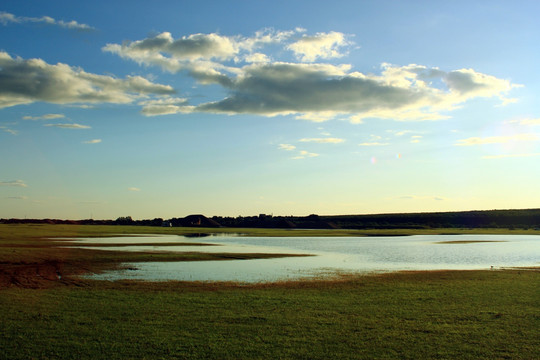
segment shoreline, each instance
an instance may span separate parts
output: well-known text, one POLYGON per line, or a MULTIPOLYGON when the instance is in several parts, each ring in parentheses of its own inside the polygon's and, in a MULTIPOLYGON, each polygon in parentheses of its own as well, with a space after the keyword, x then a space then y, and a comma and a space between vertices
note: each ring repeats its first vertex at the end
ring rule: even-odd
MULTIPOLYGON (((87 249, 79 248, 74 243, 64 247, 66 238, 103 237, 111 236, 146 235, 157 230, 162 230, 157 234, 182 235, 195 239, 194 234, 220 234, 224 235, 239 234, 256 237, 268 237, 283 236, 283 231, 289 236, 302 234, 302 230, 289 231, 280 229, 253 229, 248 233, 243 229, 227 229, 231 232, 225 232, 221 229, 180 228, 170 228, 162 229, 151 227, 94 226, 90 225, 77 226, 69 225, 11 225, 1 224, 0 229, 0 289, 10 287, 35 288, 47 288, 59 285, 70 286, 79 286, 90 281, 107 281, 82 279, 81 275, 103 272, 109 270, 120 270, 124 264, 142 262, 198 261, 219 261, 257 259, 299 256, 311 256, 308 254, 227 253, 184 252, 186 253, 113 251, 90 249, 95 246, 107 247, 109 244, 89 245, 87 249)), ((331 231, 308 230, 310 236, 320 237, 335 236, 367 236, 366 231, 335 230, 331 231)), ((479 270, 414 270, 428 273, 440 271, 454 272, 459 271, 469 271, 516 270, 514 268, 479 270)), ((165 243, 161 245, 188 245, 210 246, 207 244, 190 241, 189 243, 165 243)), ((381 274, 344 273, 346 278, 368 276, 381 274)), ((294 283, 299 282, 328 281, 316 278, 288 280, 294 283)), ((540 267, 529 266, 524 268, 518 268, 519 271, 540 271, 540 267)), ((476 231, 471 232, 464 229, 457 235, 480 234, 476 231)), ((442 231, 431 230, 429 234, 448 233, 447 228, 442 231)), ((425 231, 415 231, 406 235, 424 235, 425 231)), ((374 236, 389 236, 388 232, 384 235, 378 230, 374 236)), ((398 270, 383 273, 400 273, 409 271, 398 270)), ((139 245, 126 243, 119 246, 139 245)), ((456 240, 456 244, 467 242, 456 240)), ((510 235, 518 235, 513 230, 510 235)), ((500 228, 495 234, 500 235, 500 228)), ((397 234, 394 229, 391 234, 397 234)), ((532 232, 527 235, 537 235, 532 232)), ((230 280, 221 283, 231 283, 230 280)), ((186 281, 174 280, 181 283, 186 281)))

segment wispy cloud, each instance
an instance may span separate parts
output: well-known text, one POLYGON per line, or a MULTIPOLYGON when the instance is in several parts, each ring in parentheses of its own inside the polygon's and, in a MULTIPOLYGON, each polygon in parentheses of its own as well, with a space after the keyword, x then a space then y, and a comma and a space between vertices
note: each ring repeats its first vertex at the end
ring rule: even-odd
MULTIPOLYGON (((409 130, 399 130, 401 131, 395 130, 387 130, 387 132, 392 134, 397 137, 402 137, 409 134, 415 134, 424 133, 422 132, 415 131, 409 130)), ((419 143, 423 137, 423 135, 410 135, 410 143, 419 143)))
POLYGON ((360 146, 385 146, 389 145, 389 143, 377 142, 366 142, 358 144, 360 146))
POLYGON ((480 137, 472 137, 464 139, 459 140, 453 145, 458 146, 470 146, 492 144, 514 143, 521 142, 532 141, 536 141, 540 140, 539 136, 535 134, 529 133, 521 133, 523 134, 518 134, 506 136, 480 137))
POLYGON ((399 197, 399 199, 406 200, 428 200, 443 201, 448 200, 447 198, 440 196, 426 196, 410 195, 407 195, 399 197))
POLYGON ((370 138, 370 140, 359 144, 357 145, 362 146, 386 146, 390 144, 386 142, 381 142, 382 137, 377 135, 371 135, 370 138))
POLYGON ((540 157, 540 153, 525 153, 523 154, 511 154, 491 155, 487 155, 482 157, 482 159, 498 159, 513 158, 532 157, 540 157))
POLYGON ((306 151, 307 150, 301 150, 298 156, 293 157, 292 159, 303 159, 312 157, 316 157, 320 155, 319 154, 306 151))
POLYGON ((103 141, 100 139, 92 139, 94 140, 83 141, 83 143, 88 144, 95 144, 100 143, 103 141))
POLYGON ((289 144, 279 144, 279 149, 288 151, 292 151, 296 149, 296 146, 289 144))
POLYGON ((7 25, 11 23, 19 24, 24 23, 40 23, 57 26, 68 29, 82 31, 91 31, 96 29, 86 24, 77 23, 79 22, 73 20, 69 21, 57 20, 53 18, 48 16, 36 17, 25 17, 17 16, 7 12, 0 12, 0 24, 7 25))
POLYGON ((407 134, 414 133, 414 131, 410 130, 403 130, 399 131, 391 130, 387 130, 387 132, 392 133, 396 136, 400 137, 405 135, 407 134))
POLYGON ((136 187, 129 187, 128 190, 133 192, 137 192, 141 191, 141 189, 136 187))
POLYGON ((515 120, 514 120, 509 123, 518 123, 519 125, 532 126, 536 126, 540 125, 540 118, 525 118, 527 119, 515 120))
POLYGON ((44 126, 49 127, 55 127, 69 129, 89 129, 92 127, 85 125, 83 125, 75 123, 64 123, 62 124, 44 124, 44 126))
POLYGON ((344 142, 346 140, 339 138, 333 138, 330 137, 326 138, 303 138, 298 141, 303 142, 309 142, 322 143, 331 143, 335 144, 344 142))
POLYGON ((22 180, 15 180, 11 181, 0 181, 0 186, 8 186, 23 187, 27 187, 27 184, 22 180))
POLYGON ((9 133, 13 135, 17 135, 18 133, 18 131, 7 127, 5 126, 0 126, 0 130, 4 131, 5 132, 9 133))
POLYGON ((46 115, 34 116, 23 116, 22 119, 25 120, 50 120, 62 118, 66 118, 64 114, 44 114, 46 115))
POLYGON ((6 197, 6 199, 17 200, 26 200, 29 198, 26 196, 9 196, 11 197, 6 197))

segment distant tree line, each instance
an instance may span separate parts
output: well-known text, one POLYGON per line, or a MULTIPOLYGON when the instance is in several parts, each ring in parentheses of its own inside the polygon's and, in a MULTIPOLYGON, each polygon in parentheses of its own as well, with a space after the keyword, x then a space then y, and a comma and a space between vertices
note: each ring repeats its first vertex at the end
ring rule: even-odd
POLYGON ((24 223, 96 225, 119 225, 193 227, 233 227, 256 228, 291 228, 314 229, 414 229, 437 228, 525 228, 540 229, 540 209, 527 209, 523 210, 502 210, 451 212, 415 213, 360 215, 321 216, 314 214, 302 217, 294 216, 276 216, 261 214, 257 216, 249 216, 227 217, 215 216, 209 219, 203 215, 190 215, 183 218, 135 220, 130 216, 119 217, 115 220, 96 220, 92 219, 78 220, 44 219, 0 219, 0 223, 24 223))
POLYGON ((409 213, 362 215, 319 216, 314 214, 304 217, 287 216, 289 217, 261 215, 249 217, 213 217, 212 219, 226 227, 296 228, 319 229, 330 229, 334 228, 349 229, 411 229, 434 228, 540 228, 540 209, 528 209, 526 210, 499 210, 455 212, 419 213, 409 213))

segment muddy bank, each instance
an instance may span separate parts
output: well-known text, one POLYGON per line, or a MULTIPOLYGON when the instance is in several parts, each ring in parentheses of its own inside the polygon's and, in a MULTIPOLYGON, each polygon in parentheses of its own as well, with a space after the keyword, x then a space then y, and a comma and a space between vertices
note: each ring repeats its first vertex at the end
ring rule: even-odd
POLYGON ((299 254, 232 253, 166 252, 136 252, 112 251, 63 247, 58 247, 58 243, 45 243, 38 241, 35 245, 29 244, 22 244, 3 246, 3 254, 0 250, 0 289, 11 287, 34 288, 48 288, 54 286, 68 285, 83 286, 90 282, 78 276, 85 274, 93 274, 122 268, 124 263, 145 262, 157 262, 240 260, 287 257, 296 256, 308 256, 299 254))
POLYGON ((88 262, 81 262, 75 263, 58 260, 47 260, 40 262, 0 263, 0 289, 10 287, 35 288, 35 289, 44 288, 61 285, 83 285, 84 281, 77 279, 77 275, 91 272, 93 273, 114 268, 115 264, 103 264, 99 265, 88 262))

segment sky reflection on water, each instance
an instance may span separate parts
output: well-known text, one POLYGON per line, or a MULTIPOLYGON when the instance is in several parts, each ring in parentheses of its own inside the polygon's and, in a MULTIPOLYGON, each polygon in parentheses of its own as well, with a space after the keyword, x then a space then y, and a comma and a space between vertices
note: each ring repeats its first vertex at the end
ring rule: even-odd
MULTIPOLYGON (((536 266, 540 265, 540 236, 516 235, 419 235, 402 237, 280 237, 244 237, 216 236, 196 239, 173 236, 145 237, 143 242, 140 237, 134 238, 141 243, 193 243, 214 244, 219 246, 134 246, 102 247, 103 250, 241 253, 292 253, 311 254, 316 256, 267 259, 213 261, 173 262, 153 262, 124 264, 129 268, 138 270, 117 270, 91 276, 92 278, 112 280, 123 279, 134 279, 160 281, 169 280, 261 282, 312 278, 347 273, 381 272, 407 270, 466 269, 488 269, 492 268, 536 266), (473 243, 440 243, 446 241, 478 241, 473 243)), ((100 243, 117 244, 134 244, 126 237, 120 238, 99 239, 100 243)), ((96 243, 94 239, 79 239, 78 244, 96 243)))

